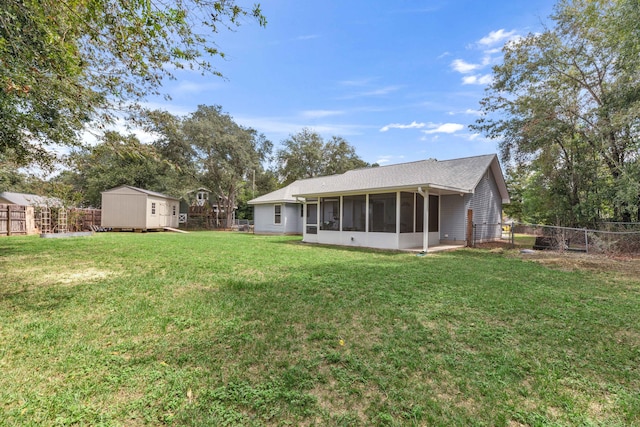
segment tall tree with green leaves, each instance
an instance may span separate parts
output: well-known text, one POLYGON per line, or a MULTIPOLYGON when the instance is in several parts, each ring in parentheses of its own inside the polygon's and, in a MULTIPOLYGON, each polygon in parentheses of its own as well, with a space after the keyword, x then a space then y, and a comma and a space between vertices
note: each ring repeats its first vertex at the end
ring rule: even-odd
POLYGON ((636 0, 560 0, 552 18, 557 25, 541 34, 531 34, 520 40, 505 45, 503 62, 494 68, 494 78, 481 105, 485 115, 473 127, 493 139, 499 140, 503 162, 514 161, 529 168, 532 178, 528 184, 538 186, 538 194, 545 194, 549 202, 540 206, 553 206, 552 218, 546 220, 569 225, 588 225, 606 216, 619 220, 629 220, 632 216, 640 218, 640 194, 619 191, 621 180, 638 160, 640 137, 640 65, 634 55, 638 48, 631 35, 638 32, 638 9, 636 0))
MULTIPOLYGON (((213 191, 220 197, 222 207, 226 213, 232 212, 237 204, 238 197, 241 191, 247 184, 254 171, 262 170, 262 164, 270 155, 273 144, 255 130, 238 125, 231 116, 223 112, 221 106, 210 106, 200 105, 195 112, 183 120, 183 133, 189 145, 193 148, 201 184, 213 191)), ((232 223, 231 215, 226 215, 226 227, 230 227, 232 223)))
POLYGON ((277 171, 284 185, 288 185, 298 179, 342 173, 354 169, 375 166, 364 161, 356 154, 355 149, 343 138, 334 136, 328 141, 324 141, 320 134, 305 127, 301 132, 297 133, 282 141, 283 148, 277 150, 277 171))
POLYGON ((163 80, 173 78, 172 69, 189 68, 216 75, 222 75, 210 60, 224 55, 213 38, 220 30, 237 27, 245 17, 255 18, 261 26, 267 24, 259 5, 244 7, 233 0, 4 0, 0 9, 0 154, 12 149, 18 162, 24 164, 35 161, 45 165, 53 159, 48 147, 55 144, 69 146, 80 144, 78 133, 90 120, 98 120, 101 125, 114 119, 114 110, 135 110, 138 103, 150 94, 160 94, 163 80))
POLYGON ((122 135, 113 131, 107 131, 98 145, 77 151, 70 155, 68 160, 73 170, 63 172, 56 181, 67 184, 72 185, 75 191, 83 195, 81 202, 84 206, 101 207, 101 192, 120 185, 127 185, 167 194, 178 197, 181 193, 183 181, 179 170, 159 153, 153 145, 142 144, 135 135, 122 135))

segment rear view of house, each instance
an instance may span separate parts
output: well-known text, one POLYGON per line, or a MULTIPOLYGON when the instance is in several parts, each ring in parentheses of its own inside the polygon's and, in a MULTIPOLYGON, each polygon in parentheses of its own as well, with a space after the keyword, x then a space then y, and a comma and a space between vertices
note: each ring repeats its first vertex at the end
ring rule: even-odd
POLYGON ((117 229, 130 229, 143 231, 152 230, 159 230, 167 227, 178 228, 179 199, 159 193, 130 186, 124 185, 102 192, 102 227, 117 229))
POLYGON ((501 224, 502 204, 510 201, 500 164, 495 154, 440 161, 434 159, 372 168, 358 169, 335 175, 298 180, 286 187, 249 201, 254 207, 255 233, 283 234, 300 233, 304 242, 349 246, 359 246, 389 249, 421 249, 426 252, 429 247, 441 244, 469 244, 473 242, 493 240, 501 238, 501 224))

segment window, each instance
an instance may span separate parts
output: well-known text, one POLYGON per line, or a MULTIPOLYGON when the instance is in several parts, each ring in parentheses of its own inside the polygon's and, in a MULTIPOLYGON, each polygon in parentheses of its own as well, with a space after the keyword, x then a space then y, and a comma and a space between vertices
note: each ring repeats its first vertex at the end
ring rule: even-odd
POLYGON ((343 196, 342 231, 366 231, 366 195, 357 195, 355 196, 343 196))
POLYGON ((282 221, 281 215, 282 205, 278 204, 277 204, 275 205, 274 206, 274 224, 279 225, 277 224, 281 224, 281 219, 282 221))
POLYGON ((439 196, 429 195, 429 205, 428 232, 439 232, 439 196))
POLYGON ((198 206, 204 206, 206 201, 208 197, 208 193, 203 191, 201 191, 197 193, 196 204, 198 206))
POLYGON ((416 204, 415 208, 416 212, 416 232, 420 233, 424 232, 424 197, 420 194, 416 194, 416 204))
POLYGON ((172 207, 172 215, 175 216, 176 216, 176 207, 174 204, 172 207))
POLYGON ((340 224, 340 201, 338 197, 332 198, 320 198, 320 218, 321 222, 320 227, 321 230, 339 230, 340 224))
POLYGON ((154 215, 156 214, 156 204, 157 203, 153 202, 151 204, 151 214, 154 215))
POLYGON ((415 211, 414 206, 414 193, 403 192, 401 193, 400 208, 400 233, 412 233, 414 230, 414 215, 415 211))
POLYGON ((383 194, 373 194, 369 196, 370 222, 369 227, 369 231, 374 232, 383 232, 396 233, 396 193, 385 193, 383 194))

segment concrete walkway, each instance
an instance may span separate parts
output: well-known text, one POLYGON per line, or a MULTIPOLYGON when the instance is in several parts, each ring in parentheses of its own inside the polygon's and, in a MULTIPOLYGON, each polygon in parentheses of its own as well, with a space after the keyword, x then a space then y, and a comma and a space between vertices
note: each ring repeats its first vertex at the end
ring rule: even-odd
MULTIPOLYGON (((449 251, 460 249, 465 247, 465 245, 449 245, 442 244, 438 245, 428 246, 427 254, 438 252, 449 251)), ((411 248, 405 250, 411 252, 421 253, 423 248, 421 246, 416 248, 411 248)))

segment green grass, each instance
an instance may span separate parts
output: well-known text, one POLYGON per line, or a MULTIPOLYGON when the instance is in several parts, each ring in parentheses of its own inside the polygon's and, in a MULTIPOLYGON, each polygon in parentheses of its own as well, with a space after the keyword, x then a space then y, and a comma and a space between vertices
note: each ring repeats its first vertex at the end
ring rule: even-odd
POLYGON ((315 246, 300 243, 298 238, 200 232, 186 235, 165 233, 102 233, 86 238, 58 239, 15 237, 0 239, 0 425, 84 425, 103 426, 172 425, 214 426, 229 425, 434 425, 453 426, 640 425, 640 282, 632 276, 613 272, 561 271, 519 258, 516 252, 499 253, 483 250, 467 250, 417 257, 413 254, 315 246))

